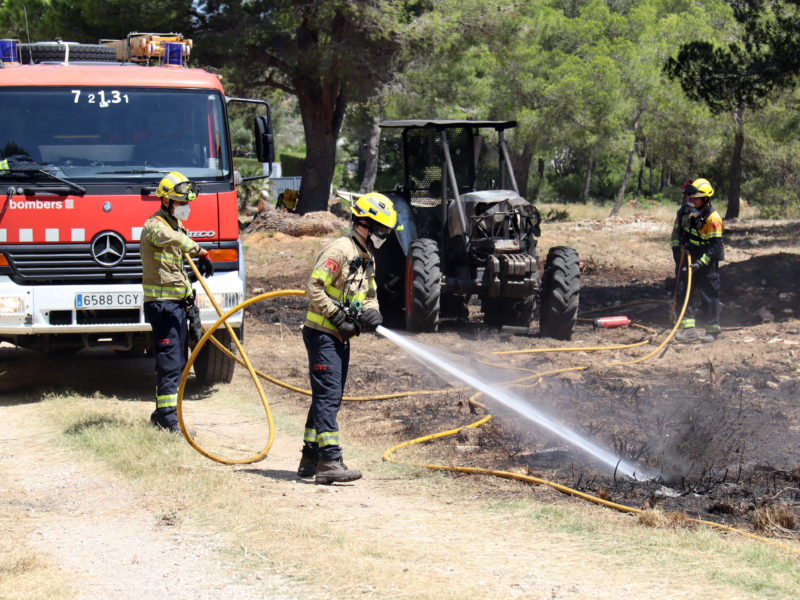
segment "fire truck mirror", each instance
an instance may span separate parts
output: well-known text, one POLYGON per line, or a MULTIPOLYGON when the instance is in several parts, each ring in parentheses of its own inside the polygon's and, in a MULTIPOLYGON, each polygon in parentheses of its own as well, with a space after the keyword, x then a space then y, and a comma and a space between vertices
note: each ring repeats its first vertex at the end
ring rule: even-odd
POLYGON ((274 160, 275 155, 273 133, 270 118, 268 115, 259 116, 254 119, 255 145, 255 151, 258 161, 262 163, 267 163, 271 164, 274 160))

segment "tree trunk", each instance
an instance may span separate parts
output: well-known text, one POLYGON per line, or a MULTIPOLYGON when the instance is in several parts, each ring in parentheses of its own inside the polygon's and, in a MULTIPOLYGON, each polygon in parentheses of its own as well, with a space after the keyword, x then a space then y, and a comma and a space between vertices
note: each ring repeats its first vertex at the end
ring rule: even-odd
POLYGON ((378 155, 380 131, 380 109, 376 108, 375 113, 372 115, 369 136, 364 146, 365 161, 364 170, 364 176, 358 192, 362 194, 373 191, 377 174, 378 164, 378 155))
POLYGON ((635 153, 635 138, 630 149, 623 181, 617 195, 614 205, 610 214, 610 217, 618 216, 621 205, 624 198, 629 180, 632 170, 633 161, 635 153))
POLYGON ((740 209, 740 191, 742 164, 742 153, 744 137, 743 130, 743 108, 736 108, 733 113, 733 117, 735 125, 735 133, 733 153, 729 176, 729 181, 728 204, 725 219, 734 219, 738 218, 740 209))
POLYGON ((638 105, 634 111, 632 126, 631 130, 632 134, 632 140, 630 149, 628 155, 627 163, 623 181, 618 192, 615 203, 610 214, 611 218, 617 216, 622 204, 630 177, 636 148, 636 133, 638 129, 639 120, 642 110, 638 105))
POLYGON ((307 150, 302 175, 297 208, 297 213, 304 214, 314 211, 326 211, 328 207, 330 188, 334 173, 336 153, 336 144, 341 127, 346 104, 339 85, 329 82, 324 87, 313 89, 314 99, 305 94, 298 97, 303 124, 307 150))
POLYGON ((594 157, 591 155, 588 161, 587 168, 584 185, 581 195, 581 200, 582 204, 587 205, 588 201, 589 194, 593 169, 595 162, 594 157))
POLYGON ((642 145, 642 151, 640 155, 641 161, 637 181, 637 191, 636 193, 637 199, 642 195, 644 184, 644 173, 647 162, 647 139, 648 138, 644 137, 642 145))

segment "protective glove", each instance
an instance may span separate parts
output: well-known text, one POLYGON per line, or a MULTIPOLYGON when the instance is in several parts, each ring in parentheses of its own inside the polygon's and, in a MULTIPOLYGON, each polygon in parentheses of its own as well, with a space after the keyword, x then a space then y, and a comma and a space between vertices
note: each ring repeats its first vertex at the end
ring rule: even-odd
POLYGON ((188 342, 190 347, 194 348, 203 334, 200 312, 195 302, 196 296, 196 290, 192 290, 192 294, 185 299, 185 303, 187 315, 188 333, 188 342))
POLYGON ((382 316, 378 309, 370 308, 364 310, 361 315, 361 322, 363 331, 368 332, 375 331, 378 326, 382 324, 382 316))
POLYGON ((354 336, 358 336, 360 332, 358 326, 353 319, 348 316, 344 310, 339 309, 327 319, 337 328, 341 337, 345 341, 354 336))
POLYGON ((698 261, 693 262, 690 266, 693 272, 695 273, 697 272, 704 266, 703 263, 698 260, 698 261))
POLYGON ((199 310, 197 306, 193 303, 186 308, 189 331, 188 332, 188 343, 191 348, 195 347, 202 336, 203 332, 199 310))
POLYGON ((198 262, 198 269, 203 277, 206 278, 213 276, 214 272, 213 262, 205 255, 199 257, 198 262))

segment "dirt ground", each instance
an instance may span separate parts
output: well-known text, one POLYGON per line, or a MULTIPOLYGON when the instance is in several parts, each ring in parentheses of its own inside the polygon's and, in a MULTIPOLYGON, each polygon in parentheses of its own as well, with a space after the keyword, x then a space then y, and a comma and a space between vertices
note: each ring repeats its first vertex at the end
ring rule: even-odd
MULTIPOLYGON (((412 336, 461 368, 494 383, 504 383, 527 402, 566 425, 571 432, 601 446, 654 477, 641 482, 622 475, 611 465, 592 459, 571 440, 555 434, 492 398, 476 398, 486 408, 474 407, 458 382, 449 382, 451 390, 394 401, 346 402, 339 417, 344 436, 386 449, 403 441, 473 423, 488 412, 494 416, 488 425, 398 454, 398 460, 488 468, 533 475, 630 506, 682 511, 690 517, 732 525, 770 537, 798 539, 800 513, 800 222, 743 221, 726 224, 726 259, 721 270, 723 291, 722 334, 714 344, 682 346, 671 343, 639 364, 623 364, 652 353, 669 334, 673 286, 668 224, 640 215, 609 221, 546 223, 540 243, 540 257, 555 244, 576 247, 582 260, 581 319, 571 342, 539 338, 535 321, 529 335, 514 335, 483 326, 478 303, 471 303, 469 321, 443 321, 439 332, 412 336), (595 316, 628 315, 635 327, 613 329, 593 328, 595 316), (643 345, 621 349, 602 348, 645 341, 643 345), (552 349, 562 352, 496 353, 552 349), (507 383, 528 376, 526 386, 507 383)), ((84 531, 110 529, 135 539, 147 514, 147 502, 108 473, 61 454, 54 457, 55 471, 37 465, 37 444, 19 444, 20 440, 37 440, 48 429, 42 425, 29 429, 30 391, 60 384, 90 395, 95 381, 82 372, 80 356, 67 359, 40 357, 0 347, 3 424, 0 502, 13 513, 23 511, 29 520, 15 524, 20 535, 36 531, 36 549, 60 559, 71 577, 89 586, 84 597, 140 598, 150 591, 155 571, 164 581, 187 571, 208 575, 166 589, 174 597, 292 597, 297 590, 281 577, 246 581, 228 565, 217 565, 197 548, 213 548, 215 540, 203 533, 152 531, 136 540, 135 565, 150 555, 173 557, 168 561, 151 560, 116 584, 114 570, 86 560, 107 545, 99 532, 95 542, 84 531), (92 511, 85 497, 97 484, 95 476, 118 491, 114 510, 92 511), (84 525, 57 525, 72 513, 92 515, 84 525), (216 592, 230 585, 240 586, 235 596, 216 592), (80 485, 62 473, 78 473, 80 485), (48 525, 58 528, 58 535, 45 534, 48 525)), ((300 329, 305 309, 302 298, 285 297, 250 306, 247 317, 246 345, 251 361, 271 375, 299 387, 307 388, 307 373, 300 329)), ((440 390, 449 383, 382 337, 364 334, 354 341, 347 395, 362 396, 408 390, 440 390)), ((316 253, 327 238, 258 231, 245 233, 249 295, 282 289, 302 289, 316 253)), ((369 486, 339 488, 340 500, 369 512, 412 511, 416 528, 434 527, 410 497, 394 501, 397 485, 373 480, 369 486)), ((535 598, 590 597, 599 588, 603 597, 650 597, 642 589, 603 587, 579 577, 568 591, 557 581, 580 566, 536 557, 547 574, 535 598)), ((270 454, 271 468, 281 473, 283 501, 301 503, 305 493, 292 479, 299 443, 282 438, 270 454)), ((302 414, 308 402, 290 391, 270 387, 276 410, 302 414)), ((501 486, 486 478, 472 482, 486 497, 499 492, 506 499, 531 493, 525 485, 501 486)), ((136 381, 134 374, 109 383, 111 394, 130 384, 145 399, 151 382, 136 381)), ((430 498, 432 519, 447 511, 442 499, 430 498)), ((476 542, 463 530, 463 547, 476 542)), ((238 367, 235 382, 247 375, 238 367)), ((516 597, 495 592, 485 597, 516 597)), ((498 554, 496 569, 507 560, 498 554)))
MULTIPOLYGON (((612 365, 649 355, 669 334, 674 285, 668 241, 671 223, 659 223, 645 215, 594 222, 548 224, 540 241, 541 257, 554 244, 578 248, 582 263, 581 318, 572 340, 565 342, 539 337, 534 321, 529 335, 514 335, 486 328, 481 322, 480 304, 473 299, 468 322, 442 321, 439 333, 413 336, 415 340, 439 351, 461 368, 500 383, 528 376, 528 386, 514 387, 537 408, 655 477, 645 483, 619 476, 615 469, 590 458, 567 440, 547 431, 490 398, 479 399, 495 417, 491 426, 425 449, 430 463, 474 466, 530 473, 592 494, 611 495, 622 504, 685 511, 689 516, 780 535, 796 535, 800 520, 800 247, 800 223, 747 221, 726 224, 726 259, 721 268, 723 294, 722 335, 712 344, 680 345, 673 342, 651 358, 636 365, 612 365), (513 350, 600 347, 645 341, 649 344, 633 349, 495 355, 513 350), (594 317, 627 315, 635 326, 621 329, 593 328, 594 317), (530 375, 568 368, 577 369, 531 380, 530 375)), ((380 337, 364 335, 353 343, 354 361, 347 392, 357 397, 398 390, 439 389, 443 381, 380 337)), ((405 415, 384 421, 377 434, 406 440, 474 422, 465 394, 459 397, 425 396, 404 400, 405 415)), ((318 240, 254 233, 247 242, 271 255, 267 276, 253 271, 248 282, 252 291, 301 288, 318 240)), ((281 323, 296 332, 301 323, 302 301, 288 298, 254 309, 256 320, 281 323)), ((345 407, 358 415, 357 422, 378 420, 385 408, 376 403, 345 407)), ((275 343, 259 331, 259 341, 268 347, 275 343)), ((295 384, 303 385, 302 372, 295 384)))

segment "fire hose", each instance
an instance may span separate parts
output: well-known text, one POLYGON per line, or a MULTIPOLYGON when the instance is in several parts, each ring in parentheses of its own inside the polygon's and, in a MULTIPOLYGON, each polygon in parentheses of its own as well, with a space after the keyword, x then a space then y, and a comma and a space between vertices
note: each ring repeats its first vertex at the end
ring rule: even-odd
MULTIPOLYGON (((225 464, 247 464, 259 461, 266 457, 274 441, 274 424, 268 401, 259 380, 261 378, 286 389, 310 396, 312 391, 296 387, 272 377, 254 368, 233 329, 226 319, 249 306, 267 299, 285 296, 305 296, 304 290, 280 290, 261 294, 243 301, 224 313, 214 298, 201 274, 187 254, 187 261, 219 316, 216 322, 205 331, 193 350, 183 371, 178 391, 177 414, 180 428, 187 442, 202 455, 212 460, 225 464), (209 340, 222 352, 246 368, 258 391, 268 422, 269 436, 264 448, 252 457, 241 459, 231 459, 219 456, 202 448, 189 434, 183 420, 182 405, 186 381, 192 366, 200 351, 209 340), (237 357, 212 336, 221 325, 225 326, 242 358, 237 357)), ((435 470, 488 475, 539 485, 546 485, 562 493, 625 513, 641 514, 645 510, 620 504, 541 478, 507 471, 475 467, 407 462, 396 460, 391 456, 400 449, 438 439, 455 435, 465 429, 477 428, 491 420, 493 415, 488 414, 473 423, 453 429, 420 437, 395 445, 383 454, 383 461, 435 470)), ((692 282, 692 269, 687 267, 687 279, 686 292, 680 312, 666 338, 652 351, 635 360, 607 362, 606 367, 638 364, 655 356, 672 340, 684 315, 689 302, 692 282)), ((707 520, 688 518, 689 522, 736 534, 770 544, 800 555, 800 549, 737 528, 707 520)), ((361 397, 343 396, 342 401, 368 401, 392 399, 413 396, 430 395, 463 390, 448 389, 411 391, 361 397)), ((624 345, 551 349, 536 349, 495 352, 494 354, 559 351, 563 352, 594 351, 635 347, 647 344, 648 340, 624 345)), ((585 371, 589 366, 579 366, 537 373, 514 380, 509 384, 517 386, 534 378, 538 384, 543 377, 569 371, 585 371)), ((486 410, 486 406, 476 400, 482 393, 478 392, 468 400, 469 404, 486 410)), ((675 303, 673 299, 673 315, 675 303)))

